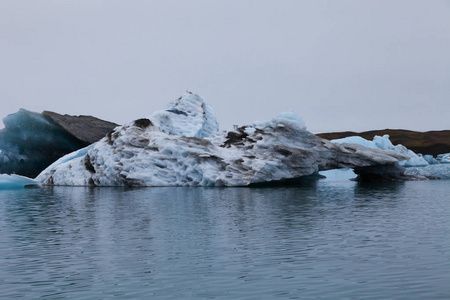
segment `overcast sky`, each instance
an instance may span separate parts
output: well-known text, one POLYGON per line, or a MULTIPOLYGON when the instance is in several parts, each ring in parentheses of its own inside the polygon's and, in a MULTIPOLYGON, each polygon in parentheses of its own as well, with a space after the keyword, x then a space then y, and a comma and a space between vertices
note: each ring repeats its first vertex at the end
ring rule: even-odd
POLYGON ((291 109, 302 117, 310 130, 316 132, 351 130, 356 131, 389 128, 401 128, 421 131, 450 129, 450 1, 376 0, 303 1, 299 0, 258 1, 170 0, 106 0, 24 1, 0 0, 0 118, 23 108, 34 111, 52 110, 59 113, 92 115, 121 124, 148 115, 188 90, 198 93, 214 107, 222 129, 230 129, 233 124, 244 125, 253 121, 269 119, 280 112, 291 109))

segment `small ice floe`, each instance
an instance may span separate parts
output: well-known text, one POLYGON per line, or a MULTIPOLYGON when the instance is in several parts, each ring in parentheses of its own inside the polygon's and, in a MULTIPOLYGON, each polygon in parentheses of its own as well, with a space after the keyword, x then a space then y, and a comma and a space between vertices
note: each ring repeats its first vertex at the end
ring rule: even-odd
POLYGON ((40 183, 37 181, 33 179, 23 176, 12 174, 13 175, 5 174, 0 174, 0 190, 11 189, 15 189, 31 187, 39 187, 40 183))

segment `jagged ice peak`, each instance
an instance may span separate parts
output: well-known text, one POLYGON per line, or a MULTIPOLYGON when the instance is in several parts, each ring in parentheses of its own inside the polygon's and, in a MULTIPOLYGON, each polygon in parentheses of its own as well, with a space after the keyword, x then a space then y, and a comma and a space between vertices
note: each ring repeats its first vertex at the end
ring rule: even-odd
POLYGON ((203 98, 196 94, 187 91, 184 95, 168 104, 165 110, 160 110, 156 111, 149 116, 154 125, 158 127, 160 131, 170 135, 174 135, 190 137, 198 137, 203 138, 211 136, 219 131, 219 126, 213 109, 203 98))

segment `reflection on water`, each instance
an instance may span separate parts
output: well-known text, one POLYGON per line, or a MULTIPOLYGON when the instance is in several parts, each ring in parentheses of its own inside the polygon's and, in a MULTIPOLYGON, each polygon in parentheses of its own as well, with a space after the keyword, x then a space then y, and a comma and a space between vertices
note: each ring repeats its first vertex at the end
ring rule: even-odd
POLYGON ((0 192, 0 294, 2 299, 45 297, 55 299, 151 298, 168 299, 190 298, 233 299, 443 299, 450 298, 450 230, 448 182, 444 181, 362 184, 351 182, 313 183, 300 187, 256 188, 159 188, 133 189, 109 188, 49 188, 0 192))

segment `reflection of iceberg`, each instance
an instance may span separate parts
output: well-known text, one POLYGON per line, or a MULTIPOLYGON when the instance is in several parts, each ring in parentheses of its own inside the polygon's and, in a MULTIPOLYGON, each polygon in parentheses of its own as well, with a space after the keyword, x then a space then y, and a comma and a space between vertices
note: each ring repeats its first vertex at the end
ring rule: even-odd
POLYGON ((38 186, 41 184, 37 181, 23 176, 17 175, 0 174, 0 189, 10 189, 21 188, 31 186, 38 186))
POLYGON ((69 158, 65 157, 59 162, 43 171, 37 179, 48 185, 135 186, 242 186, 264 183, 291 183, 322 170, 338 168, 356 168, 366 174, 371 173, 371 167, 380 167, 374 171, 379 175, 384 176, 383 169, 388 171, 390 177, 402 176, 404 170, 394 164, 409 157, 394 151, 375 149, 369 149, 360 145, 334 144, 307 131, 303 121, 291 112, 286 112, 267 122, 259 122, 228 132, 218 132, 218 127, 212 107, 198 95, 188 93, 172 103, 163 111, 158 111, 149 116, 116 128, 82 155, 74 154, 69 158))

